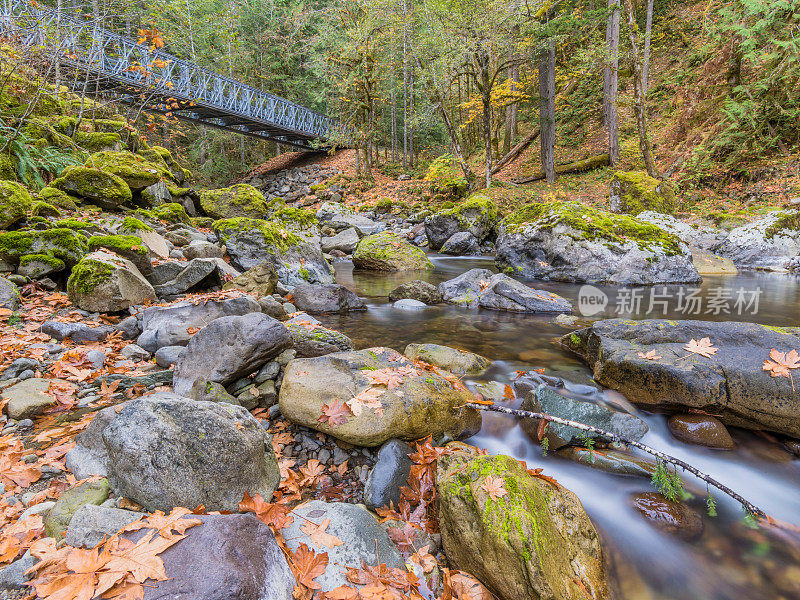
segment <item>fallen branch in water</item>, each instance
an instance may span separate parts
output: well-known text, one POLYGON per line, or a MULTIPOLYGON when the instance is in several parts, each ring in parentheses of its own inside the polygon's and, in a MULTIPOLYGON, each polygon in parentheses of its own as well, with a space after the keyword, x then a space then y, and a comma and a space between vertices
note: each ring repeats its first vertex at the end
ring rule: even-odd
POLYGON ((637 448, 656 457, 664 462, 675 465, 691 473, 708 484, 720 490, 741 504, 749 514, 755 517, 768 518, 763 510, 751 503, 734 491, 712 477, 704 473, 682 460, 666 454, 639 442, 593 426, 570 420, 541 413, 490 405, 486 405, 468 402, 467 406, 479 410, 497 412, 524 418, 543 420, 569 426, 578 429, 598 434, 613 441, 623 443, 637 448))

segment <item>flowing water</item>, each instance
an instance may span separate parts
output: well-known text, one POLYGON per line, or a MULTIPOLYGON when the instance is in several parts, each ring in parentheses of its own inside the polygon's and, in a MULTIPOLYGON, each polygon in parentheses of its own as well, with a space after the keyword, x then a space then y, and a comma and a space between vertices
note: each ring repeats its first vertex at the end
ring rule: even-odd
MULTIPOLYGON (((516 418, 484 412, 483 430, 468 441, 495 454, 506 454, 526 461, 531 468, 539 467, 578 495, 603 537, 622 597, 628 600, 665 599, 755 599, 800 598, 800 556, 795 548, 767 533, 747 527, 738 504, 712 489, 719 516, 705 517, 706 485, 687 474, 687 489, 697 497, 689 503, 704 515, 705 531, 697 541, 687 542, 653 528, 631 505, 631 495, 654 490, 647 479, 615 475, 548 454, 523 433, 516 418)), ((589 383, 592 373, 575 357, 561 350, 555 339, 571 330, 555 323, 551 315, 513 314, 440 305, 416 311, 395 310, 387 298, 389 291, 403 282, 423 278, 435 284, 476 267, 494 270, 492 258, 459 258, 431 255, 436 269, 426 273, 379 274, 354 272, 350 261, 336 264, 337 280, 366 299, 368 312, 324 316, 323 323, 350 335, 357 347, 388 346, 401 351, 411 342, 437 343, 479 353, 495 361, 489 372, 477 379, 465 381, 470 388, 480 381, 512 382, 517 370, 546 367, 548 373, 574 382, 589 383)), ((706 277, 699 286, 657 286, 633 291, 611 286, 598 286, 609 302, 595 317, 657 318, 753 321, 770 325, 797 325, 800 308, 800 278, 776 274, 744 274, 724 277, 706 277)), ((668 432, 665 415, 638 411, 650 428, 642 442, 684 460, 721 481, 776 518, 800 526, 800 462, 777 443, 743 430, 730 428, 738 447, 732 451, 712 450, 679 442, 668 432)), ((581 285, 559 283, 526 282, 569 298, 577 307, 581 285)))

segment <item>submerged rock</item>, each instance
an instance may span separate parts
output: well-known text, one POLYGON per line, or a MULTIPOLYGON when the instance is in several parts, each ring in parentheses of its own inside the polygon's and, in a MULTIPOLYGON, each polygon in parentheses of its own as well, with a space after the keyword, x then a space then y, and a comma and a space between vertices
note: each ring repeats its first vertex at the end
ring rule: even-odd
POLYGON ((479 307, 502 311, 519 312, 535 312, 568 313, 572 312, 572 306, 569 301, 553 293, 531 288, 503 274, 495 274, 488 270, 475 268, 468 271, 455 278, 439 284, 439 290, 445 302, 471 308, 479 307))
POLYGON ((793 389, 789 378, 772 376, 763 369, 764 361, 770 358, 770 349, 786 352, 800 347, 800 327, 772 327, 750 323, 736 322, 677 321, 655 320, 634 321, 612 319, 596 322, 590 327, 562 337, 562 343, 582 357, 594 372, 594 378, 599 384, 621 392, 629 401, 648 408, 673 408, 677 406, 696 408, 714 414, 725 424, 774 431, 796 437, 800 436, 800 397, 793 389), (692 339, 698 340, 709 338, 718 351, 709 358, 687 352, 684 348, 692 339), (643 358, 650 350, 662 358, 656 360, 643 358))
POLYGON ((617 215, 575 202, 553 202, 526 206, 509 215, 500 223, 497 244, 497 265, 502 270, 537 279, 592 283, 615 283, 625 285, 642 285, 673 282, 690 283, 699 281, 700 277, 692 262, 691 252, 679 238, 653 225, 628 216, 617 215))
POLYGON ((463 446, 452 454, 437 459, 436 489, 439 495, 439 519, 443 543, 447 557, 456 568, 473 574, 505 600, 528 600, 532 598, 586 598, 608 598, 609 592, 603 565, 603 553, 599 537, 576 495, 562 486, 529 475, 524 464, 506 456, 482 456, 463 446), (486 490, 489 479, 503 486, 506 493, 492 498, 486 490))
POLYGON ((279 395, 280 411, 286 418, 301 425, 322 431, 346 442, 362 446, 377 446, 392 438, 411 440, 448 433, 453 437, 470 436, 480 429, 481 417, 479 412, 464 406, 474 398, 454 375, 441 371, 436 372, 420 369, 400 354, 388 348, 373 348, 359 351, 333 353, 316 358, 296 359, 287 365, 279 395), (329 422, 323 415, 324 407, 347 401, 352 403, 340 422, 329 422))
POLYGON ((656 463, 651 460, 638 457, 623 451, 605 449, 601 452, 574 446, 568 446, 557 450, 556 455, 596 469, 619 475, 636 476, 651 479, 656 469, 656 463))
POLYGON ((699 513, 682 502, 671 501, 659 493, 653 492, 646 493, 636 494, 632 497, 633 507, 648 521, 659 529, 687 541, 695 540, 702 535, 704 528, 703 518, 699 513))
POLYGON ((414 280, 393 288, 388 295, 389 300, 394 301, 405 299, 411 299, 419 301, 429 305, 438 304, 442 302, 442 295, 434 285, 425 281, 419 280, 414 280))
POLYGON ((485 372, 492 363, 489 359, 474 353, 436 344, 408 344, 404 352, 405 356, 412 359, 418 359, 444 369, 458 375, 479 375, 485 372))

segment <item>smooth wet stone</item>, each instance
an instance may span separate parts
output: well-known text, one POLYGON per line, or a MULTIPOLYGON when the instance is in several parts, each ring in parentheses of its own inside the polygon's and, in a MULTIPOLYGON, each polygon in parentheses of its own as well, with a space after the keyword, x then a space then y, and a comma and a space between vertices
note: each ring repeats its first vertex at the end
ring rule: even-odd
POLYGON ((573 446, 558 449, 555 453, 559 456, 596 469, 619 475, 637 476, 650 479, 656 468, 656 464, 652 461, 634 456, 624 451, 606 449, 599 451, 573 446))
POLYGON ((479 375, 485 372, 492 363, 489 359, 474 353, 436 344, 420 344, 414 343, 406 346, 404 353, 408 358, 421 360, 447 370, 457 375, 479 375))
POLYGON ((399 440, 388 440, 379 450, 376 461, 367 478, 364 488, 364 504, 371 510, 392 504, 398 508, 401 495, 400 488, 407 485, 412 462, 409 456, 412 452, 411 446, 406 442, 399 440))
POLYGON ((422 302, 428 305, 438 304, 442 302, 442 295, 434 285, 425 281, 419 280, 414 280, 398 286, 389 292, 388 299, 393 302, 404 299, 410 299, 422 302))
POLYGON ((423 302, 411 299, 401 299, 393 303, 392 307, 399 310, 414 311, 421 310, 427 308, 427 305, 423 302))
POLYGON ((668 427, 673 436, 682 441, 687 443, 722 449, 732 449, 736 446, 724 424, 714 417, 709 415, 691 414, 672 415, 668 421, 668 427))
POLYGON ((72 323, 67 323, 59 321, 45 321, 39 329, 44 333, 59 341, 68 338, 79 343, 85 342, 102 341, 115 330, 112 327, 104 326, 99 326, 93 327, 80 322, 72 323))
POLYGON ((659 529, 687 541, 695 540, 701 536, 704 529, 704 525, 702 517, 699 513, 682 502, 673 502, 659 493, 653 492, 648 492, 632 495, 633 506, 646 520, 659 529))
POLYGON ((297 309, 312 314, 339 313, 353 311, 366 310, 366 305, 356 294, 342 285, 334 284, 302 284, 295 287, 293 293, 293 302, 297 309))

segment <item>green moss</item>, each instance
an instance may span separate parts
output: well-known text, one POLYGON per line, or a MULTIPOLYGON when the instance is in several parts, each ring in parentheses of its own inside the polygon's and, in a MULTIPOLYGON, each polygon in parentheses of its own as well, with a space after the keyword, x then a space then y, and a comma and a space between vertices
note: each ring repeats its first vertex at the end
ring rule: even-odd
POLYGON ((247 184, 239 184, 226 188, 200 191, 200 205, 207 215, 219 219, 242 217, 257 218, 263 218, 268 212, 268 206, 262 193, 254 187, 247 184))
POLYGON ((115 175, 100 170, 82 166, 72 166, 66 168, 60 177, 51 183, 51 187, 88 199, 105 208, 112 209, 132 199, 132 193, 125 181, 115 175))
POLYGON ((94 251, 100 248, 105 248, 119 253, 124 256, 125 254, 134 253, 143 256, 147 256, 148 252, 140 237, 128 235, 99 235, 90 237, 88 241, 89 251, 94 251))
POLYGON ((601 240, 611 244, 621 244, 628 240, 637 243, 640 248, 649 249, 653 246, 660 246, 668 256, 673 256, 681 253, 681 243, 678 238, 656 226, 625 215, 619 215, 598 209, 591 208, 577 202, 560 201, 558 202, 528 204, 502 220, 501 226, 508 232, 513 233, 523 230, 527 225, 534 225, 537 229, 551 230, 560 225, 567 226, 576 232, 576 239, 601 240))
POLYGON ((110 150, 118 150, 122 145, 122 141, 121 136, 117 133, 95 132, 88 132, 78 131, 74 137, 75 143, 80 147, 91 153, 96 152, 110 150))
POLYGON ((765 230, 764 238, 771 239, 785 231, 795 231, 800 230, 800 211, 792 211, 790 212, 782 212, 776 221, 765 230))
POLYGON ((217 220, 212 223, 212 229, 219 235, 223 242, 243 233, 249 235, 260 234, 266 246, 283 251, 301 242, 301 238, 294 233, 287 230, 279 224, 274 222, 243 217, 217 220))
POLYGON ((15 231, 11 232, 4 232, 0 233, 0 255, 5 259, 17 259, 23 255, 29 253, 33 246, 34 236, 31 232, 25 231, 15 231))
POLYGON ((191 223, 194 227, 199 228, 211 228, 213 224, 214 220, 209 217, 191 217, 191 223))
POLYGON ((447 216, 455 216, 462 228, 468 229, 477 218, 484 217, 491 223, 495 222, 498 217, 498 207, 488 195, 480 193, 476 193, 471 196, 464 202, 457 205, 452 208, 439 214, 447 216), (474 215, 477 211, 478 215, 474 215))
POLYGON ((165 204, 155 207, 150 210, 154 217, 159 220, 174 224, 181 223, 186 224, 190 224, 191 222, 189 217, 182 205, 177 203, 165 203, 165 204))
POLYGON ((77 290, 82 295, 88 295, 98 286, 109 280, 113 271, 112 267, 100 261, 88 258, 84 258, 73 268, 67 283, 67 289, 70 297, 74 297, 77 290))
POLYGON ((17 180, 17 175, 15 162, 7 155, 3 154, 0 154, 0 179, 4 180, 15 181, 17 180))
POLYGON ((74 264, 89 251, 86 237, 70 229, 62 228, 53 228, 40 231, 24 231, 0 233, 0 255, 7 260, 17 260, 21 257, 28 254, 47 254, 61 259, 70 264, 74 264))
POLYGON ((354 265, 359 268, 374 270, 396 271, 422 269, 430 269, 433 265, 422 250, 410 244, 395 233, 389 232, 382 232, 364 238, 360 240, 353 255, 354 265))
POLYGON ((26 215, 32 204, 31 196, 26 188, 17 182, 11 181, 0 181, 0 229, 6 229, 10 226, 22 220, 26 215))
POLYGON ((301 208, 287 207, 285 206, 273 213, 272 219, 278 221, 285 223, 290 226, 296 226, 301 229, 305 229, 317 225, 317 221, 316 212, 301 208))
POLYGON ((313 193, 320 191, 326 190, 328 185, 320 183, 322 184, 312 184, 310 187, 310 191, 313 193))
POLYGON ((153 228, 136 218, 131 216, 126 216, 123 220, 120 230, 126 233, 135 233, 141 231, 153 231, 153 228))
POLYGON ((156 183, 163 177, 171 177, 171 173, 160 165, 147 161, 140 156, 130 152, 112 151, 103 151, 92 154, 86 162, 86 166, 98 169, 115 175, 123 180, 131 189, 140 190, 156 183))
POLYGON ((20 266, 38 263, 47 265, 49 272, 57 272, 65 269, 65 264, 63 260, 47 254, 28 254, 30 255, 25 255, 20 258, 20 266))
POLYGON ((611 185, 612 196, 619 196, 619 206, 614 206, 616 201, 612 200, 612 209, 618 212, 627 213, 635 216, 641 212, 649 210, 666 214, 673 214, 675 210, 675 193, 668 184, 649 176, 645 171, 618 171, 614 175, 611 185))
POLYGON ((61 216, 61 212, 57 208, 51 204, 41 201, 39 201, 34 203, 31 209, 31 215, 36 216, 57 217, 61 216))
POLYGON ((39 191, 38 195, 40 199, 59 208, 71 211, 76 211, 78 207, 77 202, 78 199, 65 193, 63 190, 48 186, 39 191))

